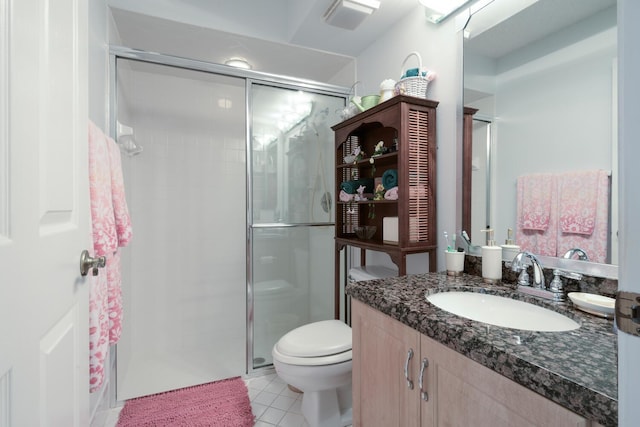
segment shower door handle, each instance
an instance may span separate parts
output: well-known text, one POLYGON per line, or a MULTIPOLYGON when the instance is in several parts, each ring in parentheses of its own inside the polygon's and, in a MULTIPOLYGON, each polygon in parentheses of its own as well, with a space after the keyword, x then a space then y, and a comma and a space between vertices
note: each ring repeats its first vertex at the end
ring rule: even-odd
POLYGON ((106 259, 104 256, 92 258, 87 250, 83 250, 81 254, 80 261, 80 272, 82 276, 86 276, 91 268, 93 276, 98 276, 98 268, 104 268, 106 264, 106 259))

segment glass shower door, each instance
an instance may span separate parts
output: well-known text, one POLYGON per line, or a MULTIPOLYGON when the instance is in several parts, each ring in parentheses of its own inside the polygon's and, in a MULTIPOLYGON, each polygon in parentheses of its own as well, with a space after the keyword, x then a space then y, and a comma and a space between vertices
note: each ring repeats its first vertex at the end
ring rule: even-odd
POLYGON ((117 345, 117 400, 123 400, 199 384, 244 374, 246 369, 246 217, 246 85, 244 79, 136 61, 117 59, 117 119, 124 134, 119 134, 127 194, 134 232, 131 244, 122 251, 124 317, 122 337, 117 345))
POLYGON ((250 136, 251 208, 249 221, 251 272, 249 317, 253 319, 249 352, 252 357, 254 369, 272 364, 271 349, 282 335, 298 326, 315 321, 334 318, 334 162, 334 137, 330 126, 340 121, 337 112, 344 107, 344 97, 302 91, 295 89, 252 84, 250 95, 250 136))

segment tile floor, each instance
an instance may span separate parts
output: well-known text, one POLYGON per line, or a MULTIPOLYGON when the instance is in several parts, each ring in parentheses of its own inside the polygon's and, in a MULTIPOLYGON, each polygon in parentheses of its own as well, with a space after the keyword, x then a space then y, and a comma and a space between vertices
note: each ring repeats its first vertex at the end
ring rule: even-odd
POLYGON ((274 426, 287 427, 308 427, 308 423, 305 420, 301 412, 301 408, 302 394, 291 391, 285 383, 275 373, 257 377, 245 379, 249 393, 251 402, 252 410, 256 418, 256 427, 270 427, 274 426))
MULTIPOLYGON (((247 386, 253 412, 256 418, 256 422, 255 427, 271 427, 275 426, 284 427, 307 427, 309 426, 301 413, 301 408, 302 394, 291 391, 287 386, 275 373, 272 373, 261 376, 248 378, 243 379, 247 386)), ((122 407, 110 409, 103 427, 115 427, 122 407)))

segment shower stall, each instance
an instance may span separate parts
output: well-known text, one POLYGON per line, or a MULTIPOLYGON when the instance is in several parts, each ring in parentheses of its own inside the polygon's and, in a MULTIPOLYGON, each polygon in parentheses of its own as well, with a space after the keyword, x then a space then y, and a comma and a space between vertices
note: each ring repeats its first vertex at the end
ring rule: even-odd
POLYGON ((281 335, 302 324, 334 317, 334 172, 334 142, 330 126, 339 121, 338 112, 344 107, 348 89, 258 73, 174 57, 112 47, 112 129, 122 151, 125 186, 135 235, 129 247, 122 249, 123 334, 116 348, 116 400, 123 400, 255 372, 271 368, 271 349, 281 335))

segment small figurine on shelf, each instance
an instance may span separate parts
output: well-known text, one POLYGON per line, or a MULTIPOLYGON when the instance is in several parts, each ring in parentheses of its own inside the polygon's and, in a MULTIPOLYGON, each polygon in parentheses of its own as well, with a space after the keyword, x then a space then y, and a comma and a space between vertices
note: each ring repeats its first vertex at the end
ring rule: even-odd
POLYGON ((344 158, 344 162, 348 164, 349 163, 354 163, 354 164, 363 159, 366 154, 364 151, 362 151, 360 146, 358 146, 352 151, 351 155, 345 156, 344 158))
POLYGON ((355 201, 364 201, 368 199, 364 196, 364 191, 366 187, 362 185, 360 185, 356 191, 357 191, 357 193, 354 198, 355 201))
POLYGON ((359 161, 363 159, 366 154, 361 148, 362 147, 358 146, 353 150, 353 156, 355 156, 354 161, 354 163, 359 161))
MULTIPOLYGON (((384 146, 384 141, 380 140, 375 147, 374 152, 372 156, 372 161, 374 156, 375 157, 383 154, 387 152, 387 147, 384 146)), ((370 162, 373 163, 373 161, 370 162)))
POLYGON ((375 189, 373 200, 384 200, 385 192, 385 188, 381 185, 383 184, 378 184, 375 189))
POLYGON ((371 176, 373 177, 376 170, 375 164, 375 160, 374 158, 383 154, 387 152, 387 148, 384 145, 384 141, 380 140, 375 147, 374 152, 369 160, 370 164, 373 165, 371 172, 371 176))

